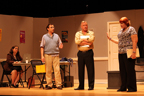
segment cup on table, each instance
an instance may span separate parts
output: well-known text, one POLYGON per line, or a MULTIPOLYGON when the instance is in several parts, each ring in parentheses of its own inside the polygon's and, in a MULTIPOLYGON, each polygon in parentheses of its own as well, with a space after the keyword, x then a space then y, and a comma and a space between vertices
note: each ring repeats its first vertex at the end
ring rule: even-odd
POLYGON ((28 63, 28 60, 26 60, 26 63, 28 63))

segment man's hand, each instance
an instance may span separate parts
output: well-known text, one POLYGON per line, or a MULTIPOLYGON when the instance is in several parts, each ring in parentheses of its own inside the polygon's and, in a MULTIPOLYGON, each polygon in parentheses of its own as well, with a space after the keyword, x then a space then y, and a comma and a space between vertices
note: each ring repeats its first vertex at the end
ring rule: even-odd
POLYGON ((41 58, 42 63, 43 62, 45 62, 45 59, 43 55, 41 58))
POLYGON ((86 39, 80 39, 84 42, 88 42, 88 40, 86 39))
POLYGON ((63 48, 63 44, 61 43, 59 46, 60 50, 61 49, 63 48))

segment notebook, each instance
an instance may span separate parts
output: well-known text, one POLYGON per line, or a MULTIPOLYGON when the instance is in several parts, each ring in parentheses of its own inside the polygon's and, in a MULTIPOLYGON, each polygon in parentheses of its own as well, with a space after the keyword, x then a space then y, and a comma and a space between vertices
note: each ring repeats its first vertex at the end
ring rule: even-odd
MULTIPOLYGON (((132 52, 133 54, 133 49, 127 49, 127 58, 131 58, 132 52)), ((140 49, 136 48, 136 57, 140 57, 139 50, 140 49)))

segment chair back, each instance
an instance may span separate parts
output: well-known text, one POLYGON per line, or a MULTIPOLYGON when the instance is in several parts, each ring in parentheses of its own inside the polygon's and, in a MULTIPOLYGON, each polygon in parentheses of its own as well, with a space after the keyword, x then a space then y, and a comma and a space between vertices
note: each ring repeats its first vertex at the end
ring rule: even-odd
POLYGON ((11 75, 11 71, 6 71, 4 67, 4 66, 6 62, 7 61, 3 61, 2 63, 1 61, 1 65, 3 69, 3 74, 11 75))
POLYGON ((1 65, 4 70, 4 66, 6 62, 6 61, 2 61, 4 62, 1 62, 1 65))
POLYGON ((31 60, 31 64, 34 68, 36 65, 43 65, 42 61, 40 60, 31 60))
POLYGON ((40 60, 31 60, 31 64, 33 69, 32 79, 30 81, 29 88, 29 90, 31 86, 40 85, 41 88, 42 86, 44 90, 43 83, 45 77, 45 73, 36 73, 36 66, 39 65, 43 65, 42 61, 40 60), (41 84, 35 84, 33 85, 32 83, 34 75, 37 75, 38 79, 40 80, 41 84), (41 80, 42 79, 38 76, 41 74, 43 74, 43 79, 41 80))

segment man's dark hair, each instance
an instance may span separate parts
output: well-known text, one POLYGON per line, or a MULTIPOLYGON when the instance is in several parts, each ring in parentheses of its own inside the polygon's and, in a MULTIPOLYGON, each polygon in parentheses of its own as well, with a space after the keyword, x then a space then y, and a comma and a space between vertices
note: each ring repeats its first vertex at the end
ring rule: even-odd
POLYGON ((46 29, 48 32, 47 27, 48 29, 50 25, 54 25, 52 24, 48 24, 46 27, 46 29))

